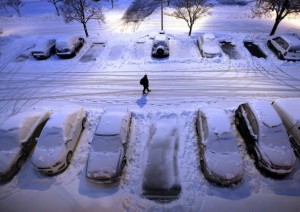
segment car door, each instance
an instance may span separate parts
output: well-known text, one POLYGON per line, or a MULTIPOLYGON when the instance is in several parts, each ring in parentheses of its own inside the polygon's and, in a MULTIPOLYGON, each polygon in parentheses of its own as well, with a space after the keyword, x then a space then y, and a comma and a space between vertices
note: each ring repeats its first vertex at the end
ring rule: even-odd
POLYGON ((123 118, 122 121, 121 127, 120 136, 123 143, 123 144, 127 142, 128 135, 129 131, 129 126, 130 122, 129 124, 130 121, 129 116, 127 116, 123 118))

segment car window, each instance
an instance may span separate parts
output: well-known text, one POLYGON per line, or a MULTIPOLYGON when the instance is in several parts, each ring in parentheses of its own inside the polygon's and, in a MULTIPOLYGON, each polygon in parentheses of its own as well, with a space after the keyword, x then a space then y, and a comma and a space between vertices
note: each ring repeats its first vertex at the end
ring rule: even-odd
POLYGON ((256 135, 258 135, 259 127, 258 128, 258 123, 256 119, 253 119, 250 123, 252 130, 252 132, 256 135))
POLYGON ((254 118, 253 114, 251 110, 248 105, 243 105, 243 110, 245 111, 246 115, 246 117, 249 123, 251 123, 254 118))
POLYGON ((289 50, 290 53, 296 53, 300 54, 300 48, 291 47, 289 50))
POLYGON ((38 140, 37 145, 38 147, 43 148, 55 147, 60 146, 63 142, 63 132, 61 128, 44 128, 38 140))
POLYGON ((282 48, 286 50, 287 48, 288 50, 289 45, 288 44, 285 40, 280 37, 278 37, 274 39, 282 48))
POLYGON ((18 129, 19 128, 14 128, 15 129, 11 129, 9 132, 0 130, 0 151, 6 151, 11 150, 18 147, 19 146, 18 135, 17 137, 18 129))

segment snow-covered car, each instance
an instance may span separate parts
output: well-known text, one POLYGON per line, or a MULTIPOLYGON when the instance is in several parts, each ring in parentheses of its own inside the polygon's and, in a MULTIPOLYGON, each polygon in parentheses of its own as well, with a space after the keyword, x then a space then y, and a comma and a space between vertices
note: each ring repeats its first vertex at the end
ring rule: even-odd
POLYGON ((268 101, 257 101, 241 104, 235 112, 235 123, 240 133, 246 142, 247 148, 250 154, 254 154, 257 167, 264 169, 268 173, 279 175, 289 174, 293 170, 295 163, 295 156, 289 140, 289 138, 282 121, 276 111, 268 101))
POLYGON ((202 56, 208 58, 219 57, 222 55, 220 46, 219 45, 214 35, 210 33, 201 34, 197 41, 200 52, 202 56))
POLYGON ((70 57, 74 57, 84 44, 85 41, 83 37, 77 36, 71 36, 67 38, 61 38, 56 41, 56 54, 61 57, 66 58, 70 57))
POLYGON ((36 141, 35 138, 38 137, 42 129, 50 115, 50 111, 46 110, 40 111, 36 110, 19 113, 10 117, 3 122, 0 126, 0 181, 5 181, 9 180, 20 170, 22 166, 26 161, 28 156, 36 145, 36 141))
POLYGON ((88 158, 86 176, 88 180, 93 182, 100 183, 111 183, 116 181, 120 178, 123 169, 126 163, 125 155, 126 149, 126 145, 128 138, 130 126, 131 117, 131 113, 126 111, 106 111, 101 117, 100 121, 97 126, 94 136, 91 143, 91 147, 88 158))
POLYGON ((290 140, 293 147, 295 151, 298 155, 300 158, 300 109, 299 111, 300 105, 300 99, 298 98, 288 98, 284 99, 279 99, 273 102, 272 104, 274 108, 275 108, 282 120, 290 137, 290 140))
POLYGON ((293 34, 285 34, 287 35, 275 36, 271 37, 267 42, 267 44, 276 54, 279 59, 290 60, 295 61, 300 60, 300 39, 297 35, 293 34))
POLYGON ((176 120, 169 119, 167 120, 161 120, 157 122, 152 124, 150 127, 148 145, 148 151, 145 151, 145 155, 147 159, 144 169, 142 188, 143 190, 143 195, 147 198, 152 200, 165 201, 169 201, 177 198, 181 192, 181 187, 179 179, 178 167, 177 160, 177 156, 179 141, 179 135, 176 123, 176 120))
POLYGON ((227 186, 232 184, 237 183, 242 179, 243 173, 243 163, 241 155, 238 149, 238 144, 231 125, 229 118, 224 109, 212 109, 204 108, 199 111, 197 121, 197 128, 198 134, 200 138, 200 158, 203 172, 205 177, 210 181, 214 183, 227 186))
POLYGON ((37 59, 46 59, 50 57, 51 55, 55 53, 55 49, 56 41, 55 39, 50 39, 46 40, 43 40, 37 43, 35 47, 33 48, 31 52, 32 56, 36 58, 37 59))
POLYGON ((159 34, 155 35, 153 42, 152 51, 152 56, 159 56, 157 57, 169 56, 169 39, 163 30, 159 34))
POLYGON ((86 114, 83 108, 67 108, 60 110, 54 112, 49 119, 47 123, 44 127, 39 138, 37 140, 37 144, 32 157, 32 162, 36 170, 37 170, 44 174, 51 175, 62 171, 67 168, 71 161, 73 153, 82 131, 84 128, 86 120, 86 114))

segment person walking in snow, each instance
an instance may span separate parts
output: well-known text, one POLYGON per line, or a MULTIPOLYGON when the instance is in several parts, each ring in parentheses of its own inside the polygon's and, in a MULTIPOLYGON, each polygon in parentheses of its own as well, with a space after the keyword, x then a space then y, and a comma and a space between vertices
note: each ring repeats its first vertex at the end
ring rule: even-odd
POLYGON ((143 94, 146 94, 145 90, 146 92, 146 89, 149 93, 151 90, 149 88, 149 81, 147 75, 146 73, 142 79, 141 77, 140 84, 143 85, 143 94))

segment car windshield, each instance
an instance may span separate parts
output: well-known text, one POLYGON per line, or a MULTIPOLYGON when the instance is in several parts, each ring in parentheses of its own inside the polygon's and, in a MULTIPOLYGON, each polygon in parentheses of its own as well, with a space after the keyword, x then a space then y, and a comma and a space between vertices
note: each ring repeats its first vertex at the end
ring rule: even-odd
POLYGON ((220 153, 224 153, 235 152, 237 151, 237 147, 236 141, 231 133, 227 132, 225 133, 223 133, 220 135, 209 136, 208 141, 206 147, 208 151, 209 151, 220 153))
POLYGON ((260 142, 267 146, 272 147, 276 146, 281 147, 283 147, 287 145, 288 137, 285 130, 284 126, 282 124, 275 127, 270 127, 264 124, 261 124, 260 129, 261 134, 260 135, 260 142))
POLYGON ((154 42, 154 47, 161 46, 167 47, 167 46, 166 42, 161 40, 158 40, 154 42))
POLYGON ((59 146, 63 144, 63 132, 61 128, 45 128, 42 132, 38 140, 37 146, 41 148, 44 148, 55 147, 59 146))
POLYGON ((91 144, 94 151, 99 152, 115 152, 119 149, 122 148, 122 143, 119 135, 111 136, 101 136, 95 135, 93 139, 92 144, 91 144))
POLYGON ((7 131, 9 132, 0 130, 0 151, 6 151, 14 149, 18 147, 19 145, 17 130, 18 129, 13 129, 9 131, 7 131))

